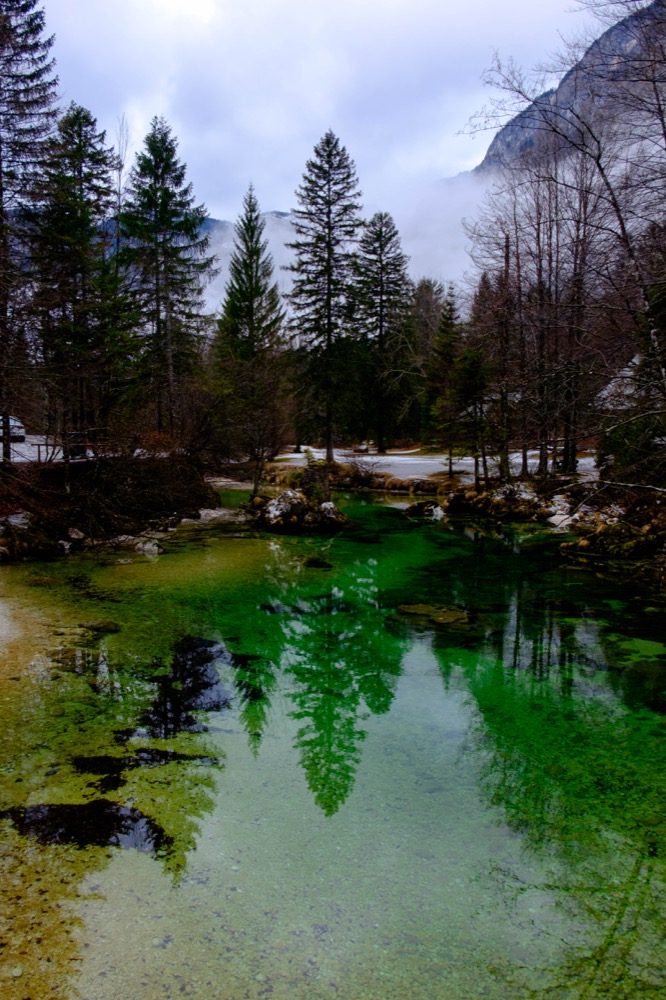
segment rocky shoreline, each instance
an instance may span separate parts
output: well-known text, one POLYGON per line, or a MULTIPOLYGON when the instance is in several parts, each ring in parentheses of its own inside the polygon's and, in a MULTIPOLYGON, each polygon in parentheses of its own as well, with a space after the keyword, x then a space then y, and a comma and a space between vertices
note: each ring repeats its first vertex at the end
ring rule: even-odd
POLYGON ((79 551, 101 547, 133 548, 148 555, 157 551, 159 536, 188 516, 198 518, 201 510, 219 505, 218 495, 198 469, 182 457, 150 457, 138 459, 128 456, 79 463, 16 467, 4 470, 0 485, 0 562, 56 559, 79 551))
MULTIPOLYGON (((169 459, 160 461, 88 463, 77 472, 75 482, 58 483, 52 470, 35 480, 5 482, 4 503, 0 510, 0 562, 46 560, 95 547, 126 549, 146 555, 159 554, 163 537, 178 524, 203 524, 226 521, 249 524, 255 529, 287 533, 327 533, 346 529, 350 523, 334 504, 324 501, 303 483, 288 487, 284 470, 274 469, 272 496, 256 497, 237 512, 220 508, 217 490, 250 488, 243 478, 206 477, 186 463, 169 459)), ((519 481, 509 484, 495 483, 480 492, 445 478, 398 478, 388 474, 336 467, 330 481, 332 489, 402 495, 412 500, 405 513, 410 518, 466 517, 489 525, 510 522, 535 522, 564 533, 560 551, 567 561, 590 568, 616 570, 666 587, 666 493, 573 480, 543 484, 519 481)))
POLYGON ((436 518, 447 516, 467 516, 487 523, 520 522, 537 522, 567 534, 560 547, 560 552, 567 561, 593 569, 607 568, 666 587, 666 494, 641 490, 601 489, 598 484, 570 482, 547 491, 528 483, 498 485, 478 493, 468 488, 458 488, 437 497, 436 501, 417 501, 407 511, 408 515, 436 518))
MULTIPOLYGON (((343 468, 336 470, 332 484, 334 489, 403 495, 412 500, 405 512, 408 518, 438 520, 451 517, 465 517, 486 525, 495 525, 512 522, 537 523, 563 534, 560 551, 564 559, 581 567, 623 574, 666 589, 666 493, 638 488, 624 488, 592 481, 565 480, 543 484, 521 481, 508 484, 495 483, 479 492, 468 486, 453 484, 447 477, 441 480, 426 478, 400 479, 385 473, 371 473, 360 483, 357 470, 348 471, 343 468)), ((288 499, 296 491, 284 490, 275 501, 257 501, 263 509, 279 511, 277 518, 257 517, 257 525, 266 530, 301 532, 307 528, 297 511, 289 511, 288 499)), ((345 525, 343 514, 337 524, 329 522, 329 530, 338 530, 345 525)), ((296 507, 306 500, 300 491, 296 507)))

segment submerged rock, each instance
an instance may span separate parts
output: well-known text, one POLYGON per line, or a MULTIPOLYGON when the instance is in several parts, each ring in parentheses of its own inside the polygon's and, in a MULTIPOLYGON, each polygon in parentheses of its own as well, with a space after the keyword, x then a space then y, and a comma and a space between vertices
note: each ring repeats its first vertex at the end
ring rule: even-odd
POLYGON ((437 606, 424 603, 410 605, 400 605, 397 610, 402 614, 424 618, 438 625, 457 627, 467 627, 471 625, 470 615, 466 610, 453 606, 437 606))
POLYGON ((331 563, 319 556, 310 556, 305 559, 303 565, 307 568, 313 568, 327 570, 331 570, 333 567, 331 563))
POLYGON ((95 633, 104 633, 108 634, 120 632, 120 625, 117 623, 110 620, 97 620, 84 623, 80 623, 80 627, 95 633))

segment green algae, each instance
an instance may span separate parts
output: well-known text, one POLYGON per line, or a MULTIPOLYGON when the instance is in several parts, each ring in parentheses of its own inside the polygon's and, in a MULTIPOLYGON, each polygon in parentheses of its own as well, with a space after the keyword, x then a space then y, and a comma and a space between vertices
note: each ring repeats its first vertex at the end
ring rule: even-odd
POLYGON ((664 995, 664 743, 658 621, 617 585, 560 567, 556 538, 545 534, 525 545, 509 527, 491 536, 468 524, 407 522, 399 510, 347 499, 346 508, 357 528, 334 539, 273 538, 199 528, 196 539, 173 536, 158 559, 91 559, 3 570, 0 595, 18 626, 3 639, 0 679, 0 808, 3 926, 0 983, 9 999, 52 995, 146 1000, 155 996, 314 998, 518 998, 542 995, 613 998, 664 995), (456 609, 474 628, 448 628, 423 616, 399 615, 399 606, 456 609), (117 629, 90 629, 94 622, 113 622, 117 629))
POLYGON ((634 659, 645 660, 657 658, 662 658, 666 663, 666 642, 660 641, 653 639, 645 639, 637 636, 629 638, 616 635, 609 635, 607 640, 617 642, 618 646, 622 649, 623 656, 629 659, 634 659))

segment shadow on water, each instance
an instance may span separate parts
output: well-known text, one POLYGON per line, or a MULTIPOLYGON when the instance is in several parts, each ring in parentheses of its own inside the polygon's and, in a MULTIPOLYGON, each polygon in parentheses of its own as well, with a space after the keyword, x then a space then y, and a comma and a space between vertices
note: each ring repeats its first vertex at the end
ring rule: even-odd
POLYGON ((72 844, 79 848, 110 846, 137 850, 145 854, 157 855, 169 850, 173 845, 173 841, 157 823, 141 813, 138 809, 121 805, 105 799, 98 799, 84 804, 40 805, 10 809, 0 815, 0 819, 9 819, 20 834, 49 845, 72 844))
MULTIPOLYGON (((55 776, 66 763, 73 774, 93 778, 82 787, 88 801, 11 807, 0 814, 0 818, 10 820, 20 834, 32 837, 43 844, 71 843, 78 847, 105 846, 133 849, 172 860, 183 851, 179 832, 167 833, 156 818, 145 814, 137 806, 124 804, 120 793, 127 792, 133 771, 145 775, 151 770, 168 768, 171 795, 178 797, 180 788, 188 790, 188 769, 197 768, 197 782, 203 787, 210 784, 199 768, 221 767, 220 756, 159 746, 140 745, 139 741, 175 739, 181 733, 203 734, 207 731, 202 713, 218 712, 230 706, 229 697, 221 686, 216 664, 225 653, 220 644, 186 635, 176 644, 170 665, 165 672, 158 661, 150 666, 152 698, 143 711, 139 710, 136 724, 123 730, 108 733, 114 753, 88 755, 74 752, 52 772, 55 776), (118 792, 117 801, 96 797, 118 792)), ((77 662, 80 672, 93 667, 97 660, 89 649, 77 662)), ((185 842, 191 841, 191 824, 198 812, 190 810, 187 814, 185 842)), ((199 814, 206 800, 199 798, 199 814)), ((81 786, 77 783, 74 790, 81 795, 81 786)))

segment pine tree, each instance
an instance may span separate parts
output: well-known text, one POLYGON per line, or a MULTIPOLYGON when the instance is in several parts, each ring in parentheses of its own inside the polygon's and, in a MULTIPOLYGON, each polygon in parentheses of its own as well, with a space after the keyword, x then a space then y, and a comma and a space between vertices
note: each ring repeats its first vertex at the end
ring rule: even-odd
POLYGON ((302 345, 308 349, 308 378, 323 407, 322 419, 327 461, 332 462, 336 404, 348 376, 335 362, 336 347, 346 333, 353 301, 355 244, 360 227, 360 193, 354 164, 337 137, 329 130, 315 147, 313 158, 308 160, 301 184, 295 193, 299 206, 294 213, 294 223, 297 239, 288 245, 295 251, 295 263, 290 266, 294 279, 290 300, 294 313, 294 328, 302 345))
POLYGON ((370 388, 370 400, 373 411, 372 420, 376 433, 378 453, 385 453, 388 409, 391 392, 390 380, 397 367, 401 333, 404 326, 411 295, 411 283, 407 273, 408 258, 402 251, 399 233, 390 214, 380 211, 365 225, 358 245, 356 293, 358 297, 356 318, 360 330, 369 342, 371 367, 370 388))
POLYGON ((207 254, 209 240, 202 230, 207 214, 204 206, 195 204, 191 184, 186 182, 186 167, 177 156, 177 141, 164 118, 155 117, 130 174, 127 201, 120 217, 121 232, 126 243, 125 256, 132 271, 135 300, 145 344, 144 352, 145 380, 151 401, 155 407, 156 430, 175 435, 179 389, 185 376, 192 368, 198 352, 202 319, 202 295, 205 281, 214 275, 215 258, 207 254))
POLYGON ((264 237, 265 225, 251 184, 243 202, 243 212, 236 223, 234 248, 230 262, 230 272, 222 314, 219 325, 224 334, 234 340, 238 353, 252 356, 260 349, 274 346, 279 338, 285 315, 281 303, 277 283, 273 281, 273 260, 268 251, 268 243, 264 237))
POLYGON ((42 158, 43 146, 53 124, 57 81, 53 74, 55 62, 49 57, 53 39, 44 36, 45 19, 43 10, 37 8, 37 0, 0 0, 0 412, 2 419, 4 461, 11 460, 9 417, 16 393, 12 384, 23 342, 22 311, 25 283, 23 250, 20 244, 19 210, 30 202, 35 174, 42 158))
POLYGON ((230 263, 230 275, 215 345, 216 365, 219 375, 226 383, 228 396, 227 415, 234 434, 236 446, 250 456, 254 466, 254 494, 258 492, 266 459, 279 446, 282 385, 280 357, 281 334, 285 319, 277 284, 273 280, 273 262, 264 237, 265 225, 251 184, 243 201, 243 212, 235 226, 235 244, 230 263))
POLYGON ((403 412, 401 420, 403 433, 413 440, 430 440, 432 433, 430 399, 428 393, 428 373, 435 339, 444 304, 445 288, 440 282, 430 278, 421 278, 415 283, 412 292, 404 340, 401 349, 402 376, 400 382, 400 390, 403 412))
POLYGON ((36 205, 25 214, 29 239, 33 289, 32 304, 38 331, 42 375, 49 404, 50 429, 59 432, 66 461, 69 457, 69 432, 85 432, 87 439, 98 429, 110 375, 113 333, 107 326, 107 255, 113 240, 106 223, 112 201, 115 158, 90 111, 72 103, 60 119, 56 135, 48 143, 41 179, 35 185, 36 205))
POLYGON ((459 416, 457 393, 457 373, 456 369, 459 353, 462 347, 462 336, 463 330, 454 287, 449 285, 444 302, 438 328, 434 338, 428 372, 429 392, 431 403, 431 409, 437 435, 442 446, 446 448, 448 455, 448 475, 453 477, 453 451, 456 438, 457 421, 459 416))

